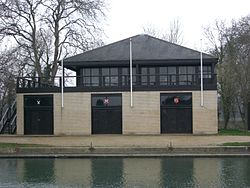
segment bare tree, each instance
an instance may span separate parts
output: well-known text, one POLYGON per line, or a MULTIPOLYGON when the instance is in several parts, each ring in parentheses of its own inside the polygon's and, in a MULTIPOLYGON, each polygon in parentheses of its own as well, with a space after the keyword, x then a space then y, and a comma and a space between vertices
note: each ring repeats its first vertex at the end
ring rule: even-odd
POLYGON ((218 94, 219 92, 220 98, 220 102, 222 107, 224 123, 224 129, 226 129, 227 128, 233 105, 234 107, 234 101, 236 92, 235 89, 235 84, 234 75, 235 73, 233 68, 234 60, 233 58, 234 54, 230 53, 230 47, 229 42, 231 37, 231 33, 228 30, 226 26, 224 21, 220 21, 216 20, 214 26, 210 27, 204 28, 204 32, 205 36, 209 42, 212 47, 209 50, 209 52, 217 57, 219 62, 216 68, 217 68, 218 94))
POLYGON ((3 36, 10 36, 14 38, 16 42, 23 51, 25 58, 29 58, 32 62, 29 66, 34 70, 32 75, 41 77, 54 78, 58 69, 58 62, 62 55, 67 56, 70 46, 84 51, 94 44, 89 45, 88 42, 95 38, 95 34, 100 30, 97 26, 99 16, 104 16, 103 12, 105 5, 103 0, 32 0, 34 1, 26 0, 0 0, 0 33, 3 36))
POLYGON ((15 77, 18 76, 19 72, 17 70, 19 69, 17 69, 15 61, 17 53, 17 49, 14 49, 10 50, 2 51, 0 54, 0 117, 1 119, 2 112, 5 105, 6 104, 10 104, 13 100, 15 97, 15 77))
POLYGON ((237 85, 238 98, 237 102, 238 102, 239 111, 241 115, 243 122, 245 123, 247 122, 245 118, 246 118, 245 114, 247 113, 247 109, 250 101, 250 16, 247 16, 242 18, 238 21, 234 21, 232 25, 232 30, 233 36, 230 41, 232 48, 231 52, 235 54, 235 63, 236 61, 234 68, 236 74, 235 81, 237 85))
POLYGON ((180 21, 178 20, 180 19, 173 19, 175 20, 171 21, 167 30, 162 32, 154 26, 152 25, 144 26, 143 28, 143 32, 146 34, 148 34, 155 37, 160 38, 169 42, 177 44, 183 44, 183 34, 180 21))
POLYGON ((227 129, 228 123, 231 115, 232 109, 234 106, 235 95, 236 95, 234 75, 234 71, 231 65, 230 64, 222 63, 221 65, 221 63, 217 65, 217 71, 218 77, 217 75, 218 85, 218 93, 220 94, 222 110, 223 110, 224 128, 225 129, 227 129))
POLYGON ((162 38, 162 35, 160 31, 156 29, 156 27, 151 24, 150 25, 144 26, 143 29, 143 33, 153 36, 158 38, 162 38))
POLYGON ((30 58, 33 64, 31 65, 39 76, 42 76, 41 57, 43 54, 42 46, 39 44, 42 43, 38 40, 38 36, 42 34, 42 29, 37 28, 41 21, 41 18, 38 17, 38 10, 41 9, 41 0, 36 1, 22 0, 23 1, 16 0, 10 1, 12 0, 1 0, 0 3, 0 33, 3 36, 11 36, 15 39, 16 43, 26 51, 25 55, 30 58))
POLYGON ((50 0, 42 3, 46 8, 46 13, 44 17, 45 24, 47 23, 49 30, 53 35, 54 49, 52 62, 54 63, 51 66, 47 65, 47 69, 50 69, 51 75, 53 77, 55 76, 58 68, 58 61, 62 53, 62 46, 66 47, 68 45, 85 51, 88 49, 84 49, 88 40, 88 39, 82 36, 89 36, 89 34, 94 38, 93 32, 97 31, 96 23, 99 15, 104 16, 103 9, 105 3, 101 0, 55 0, 50 0))
POLYGON ((182 44, 183 42, 183 31, 182 33, 181 25, 179 19, 174 19, 174 20, 170 22, 169 31, 166 35, 163 35, 163 38, 168 41, 176 44, 182 44))
POLYGON ((246 123, 245 118, 246 110, 249 104, 250 98, 250 31, 250 16, 246 16, 237 21, 233 20, 231 25, 227 26, 224 22, 220 21, 215 21, 215 28, 209 27, 205 29, 205 34, 207 38, 212 46, 210 50, 213 54, 217 56, 219 60, 219 64, 217 65, 218 81, 218 91, 221 96, 221 102, 222 104, 225 123, 225 128, 227 127, 227 123, 230 117, 231 112, 234 111, 233 108, 238 107, 243 123, 246 123))
POLYGON ((226 26, 224 21, 222 21, 216 20, 213 26, 211 26, 204 28, 204 34, 207 40, 209 41, 211 49, 210 47, 208 50, 209 52, 214 55, 218 58, 219 63, 222 63, 224 59, 226 53, 224 48, 228 40, 227 37, 226 30, 226 26))

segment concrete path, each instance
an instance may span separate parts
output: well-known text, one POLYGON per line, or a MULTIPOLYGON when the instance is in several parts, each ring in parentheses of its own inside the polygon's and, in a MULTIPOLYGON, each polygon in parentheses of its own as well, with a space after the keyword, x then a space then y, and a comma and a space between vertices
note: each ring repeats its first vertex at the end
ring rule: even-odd
POLYGON ((34 144, 39 144, 55 146, 75 147, 84 146, 89 147, 92 142, 93 147, 128 147, 163 148, 171 146, 175 148, 190 147, 205 147, 216 146, 228 142, 250 142, 250 136, 219 136, 215 135, 211 136, 178 135, 158 135, 136 136, 132 135, 128 136, 124 135, 102 135, 80 136, 10 136, 0 135, 0 143, 11 143, 34 144))

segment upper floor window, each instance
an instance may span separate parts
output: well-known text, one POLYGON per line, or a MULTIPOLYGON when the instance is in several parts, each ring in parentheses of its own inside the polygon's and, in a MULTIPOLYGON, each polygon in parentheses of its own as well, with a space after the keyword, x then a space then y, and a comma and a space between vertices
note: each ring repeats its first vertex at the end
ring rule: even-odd
MULTIPOLYGON (((121 74, 122 80, 121 78, 122 82, 122 85, 125 86, 129 86, 130 84, 130 73, 129 75, 130 71, 130 68, 126 67, 122 67, 121 70, 121 72, 122 76, 121 74)), ((136 73, 136 67, 133 67, 132 70, 132 77, 133 85, 136 85, 138 76, 136 73)))
MULTIPOLYGON (((199 82, 200 74, 200 66, 167 66, 153 67, 150 66, 146 67, 142 67, 138 70, 133 66, 133 85, 149 86, 162 85, 160 86, 183 85, 194 85, 199 82)), ((84 86, 92 86, 90 87, 99 86, 103 87, 114 86, 130 86, 130 67, 103 67, 101 68, 83 68, 81 73, 84 86)), ((211 80, 212 76, 212 66, 207 66, 203 66, 203 76, 207 81, 211 80)))
POLYGON ((118 86, 118 68, 103 68, 101 69, 102 77, 102 85, 105 86, 118 86))
POLYGON ((86 86, 99 86, 99 69, 97 68, 84 68, 86 69, 82 69, 83 81, 83 85, 86 86))
POLYGON ((192 85, 194 83, 196 79, 195 68, 194 66, 179 66, 179 85, 192 85))
MULTIPOLYGON (((205 65, 204 67, 203 65, 203 78, 212 78, 212 67, 210 66, 205 65)), ((200 68, 201 68, 199 65, 199 79, 200 77, 200 68)))
POLYGON ((159 67, 159 77, 160 85, 176 85, 176 67, 174 66, 170 66, 168 67, 159 67))
POLYGON ((144 85, 156 85, 156 68, 154 67, 142 67, 141 70, 141 84, 144 85))

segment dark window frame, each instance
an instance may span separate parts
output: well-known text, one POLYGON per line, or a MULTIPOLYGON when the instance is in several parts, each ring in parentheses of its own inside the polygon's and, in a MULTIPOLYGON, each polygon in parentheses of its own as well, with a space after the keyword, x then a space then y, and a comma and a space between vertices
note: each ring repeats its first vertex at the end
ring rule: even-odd
POLYGON ((192 85, 197 82, 196 73, 196 67, 194 66, 178 66, 178 70, 179 70, 177 75, 178 75, 179 80, 178 81, 179 85, 192 85), (185 69, 184 73, 180 73, 180 71, 182 67, 184 71, 185 69), (191 72, 190 74, 190 70, 192 70, 191 72))
POLYGON ((91 94, 91 105, 92 109, 93 107, 97 108, 101 108, 106 107, 104 108, 111 107, 109 108, 116 107, 122 107, 122 94, 120 93, 108 93, 106 94, 91 94), (111 99, 113 97, 117 97, 118 101, 119 99, 118 104, 114 105, 112 103, 114 101, 110 101, 111 103, 106 105, 104 103, 100 105, 97 105, 98 100, 101 100, 102 98, 102 102, 105 98, 111 99), (100 98, 98 99, 96 100, 96 98, 100 98), (95 104, 94 101, 96 101, 96 102, 95 104))
MULTIPOLYGON (((212 79, 212 74, 213 70, 212 72, 212 66, 210 65, 203 65, 203 78, 206 79, 212 79)), ((201 73, 200 72, 201 66, 198 66, 198 76, 200 79, 200 75, 201 73)))
MULTIPOLYGON (((136 64, 136 66, 133 66, 133 86, 137 86, 144 87, 148 86, 151 87, 158 86, 167 87, 190 86, 198 84, 200 76, 199 72, 201 66, 197 65, 172 65, 142 66, 136 64), (166 71, 161 71, 163 67, 166 71)), ((128 87, 130 84, 130 67, 121 67, 117 66, 115 67, 87 67, 81 68, 80 72, 82 77, 82 86, 93 87, 128 87), (98 82, 94 77, 99 77, 98 82), (104 74, 103 70, 106 70, 107 74, 104 74), (112 73, 113 69, 115 70, 115 74, 112 73), (90 77, 86 79, 84 76, 90 77)), ((207 80, 211 80, 211 84, 213 77, 212 73, 213 65, 204 65, 203 69, 204 79, 207 80)))
POLYGON ((160 96, 160 106, 163 107, 172 108, 170 107, 181 108, 185 107, 188 108, 192 108, 193 104, 193 99, 192 92, 183 92, 179 93, 161 93, 160 96), (174 98, 179 98, 180 100, 180 102, 178 103, 174 103, 174 98), (182 101, 185 101, 181 99, 185 99, 185 97, 190 99, 184 102, 182 101), (166 99, 164 100, 163 99, 164 97, 166 99), (164 101, 166 102, 164 104, 163 100, 164 101), (169 99, 170 100, 165 100, 167 99, 169 99))
POLYGON ((101 83, 101 85, 105 87, 115 86, 119 86, 119 68, 117 67, 104 67, 100 68, 101 72, 100 70, 101 74, 100 73, 101 80, 102 85, 101 83), (103 73, 103 70, 106 69, 108 70, 108 72, 105 76, 103 73), (112 70, 116 70, 116 73, 118 74, 114 74, 113 75, 112 70), (111 79, 115 79, 115 81, 113 80, 111 79))
POLYGON ((177 74, 178 76, 177 71, 178 67, 176 66, 160 66, 159 69, 158 75, 157 75, 159 78, 159 82, 158 80, 159 85, 163 86, 176 85, 177 85, 177 76, 178 78, 177 74), (175 74, 169 73, 169 68, 175 68, 175 74), (166 73, 161 73, 161 71, 163 68, 166 69, 166 73), (164 78, 164 81, 162 81, 162 78, 164 78))
POLYGON ((160 79, 158 78, 156 78, 160 75, 156 73, 159 73, 158 68, 159 67, 153 66, 141 66, 140 69, 140 77, 141 81, 140 84, 144 86, 153 86, 158 85, 158 82, 156 82, 160 79), (154 70, 154 74, 149 71, 154 70), (143 71, 144 70, 147 72, 143 73, 143 71), (144 80, 145 77, 145 82, 144 80))
POLYGON ((100 80, 99 78, 100 72, 99 68, 95 67, 89 67, 87 68, 82 68, 81 71, 81 76, 82 76, 81 80, 82 80, 81 84, 84 86, 91 87, 89 86, 93 87, 97 87, 100 86, 100 80), (95 75, 93 76, 94 69, 95 71, 96 69, 99 75, 95 75), (95 78, 97 77, 98 78, 96 84, 93 85, 94 79, 95 78), (84 71, 89 70, 89 73, 85 74, 87 73, 84 71), (87 80, 89 81, 86 81, 87 80))

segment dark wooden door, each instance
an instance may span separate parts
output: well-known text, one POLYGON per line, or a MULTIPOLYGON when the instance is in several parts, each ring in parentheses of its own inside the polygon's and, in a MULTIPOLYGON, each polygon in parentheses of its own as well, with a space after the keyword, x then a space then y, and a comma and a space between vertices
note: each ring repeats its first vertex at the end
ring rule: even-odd
POLYGON ((176 108, 178 109, 172 108, 161 108, 161 133, 192 133, 192 109, 188 108, 176 108))
POLYGON ((122 134, 122 112, 121 99, 121 95, 114 95, 111 94, 107 95, 92 95, 92 134, 122 134))
POLYGON ((122 121, 121 112, 121 108, 93 108, 92 111, 92 134, 121 134, 122 132, 122 128, 121 123, 122 125, 121 119, 122 121))
POLYGON ((53 134, 53 96, 51 95, 41 95, 39 96, 25 96, 24 99, 24 134, 29 135, 49 135, 53 134))
POLYGON ((173 93, 169 94, 161 94, 161 133, 192 133, 192 98, 191 93, 173 93))
POLYGON ((25 128, 25 134, 31 134, 40 135, 53 134, 53 123, 52 121, 53 117, 53 113, 51 109, 36 109, 28 108, 30 109, 25 109, 25 117, 26 121, 25 128))

